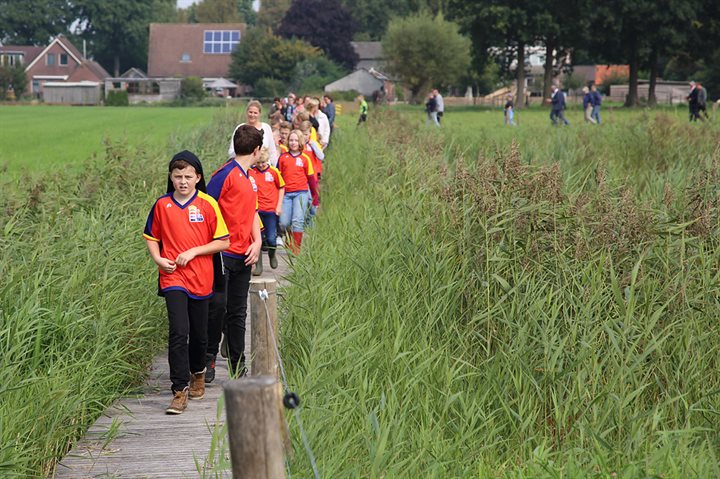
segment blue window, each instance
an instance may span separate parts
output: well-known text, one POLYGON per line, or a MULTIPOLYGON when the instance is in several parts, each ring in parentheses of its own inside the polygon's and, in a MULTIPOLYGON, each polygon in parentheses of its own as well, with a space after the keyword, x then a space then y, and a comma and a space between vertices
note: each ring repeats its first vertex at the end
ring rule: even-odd
POLYGON ((240 41, 240 31, 236 30, 220 30, 216 31, 205 31, 204 34, 203 53, 210 54, 227 54, 231 53, 240 41))
POLYGON ((46 59, 47 57, 47 65, 51 66, 54 65, 55 65, 55 54, 53 53, 48 53, 46 59))

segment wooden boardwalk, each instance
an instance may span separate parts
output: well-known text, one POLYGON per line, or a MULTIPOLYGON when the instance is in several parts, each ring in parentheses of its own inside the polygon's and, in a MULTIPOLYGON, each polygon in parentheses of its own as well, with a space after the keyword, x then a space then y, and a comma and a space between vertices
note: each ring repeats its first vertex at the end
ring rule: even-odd
MULTIPOLYGON (((199 401, 189 401, 187 410, 181 416, 166 415, 165 410, 171 400, 167 352, 154 357, 148 379, 137 396, 130 396, 119 399, 90 427, 86 434, 57 466, 52 477, 59 479, 80 479, 95 478, 114 479, 137 478, 192 478, 203 477, 202 468, 208 458, 213 442, 213 431, 219 431, 225 420, 225 408, 218 408, 218 399, 222 396, 223 385, 228 379, 227 361, 218 355, 216 366, 216 380, 207 386, 205 398, 199 401)), ((284 253, 279 254, 279 268, 271 270, 264 252, 264 274, 253 278, 275 278, 280 287, 288 270, 288 263, 284 253)), ((250 315, 248 306, 248 318, 246 334, 246 357, 250 357, 250 315)), ((220 474, 210 473, 206 477, 232 477, 229 471, 220 474)))

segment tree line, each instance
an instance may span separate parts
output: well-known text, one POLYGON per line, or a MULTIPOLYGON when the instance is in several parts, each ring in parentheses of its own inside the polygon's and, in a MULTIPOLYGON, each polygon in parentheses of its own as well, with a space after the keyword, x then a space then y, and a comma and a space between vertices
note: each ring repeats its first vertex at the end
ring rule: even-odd
MULTIPOLYGON (((720 91, 720 50, 715 47, 720 40, 720 3, 715 0, 608 0, 602 3, 583 0, 548 0, 541 2, 526 0, 336 0, 263 0, 259 12, 252 11, 252 0, 203 0, 185 9, 176 9, 175 0, 29 0, 0 0, 0 39, 3 43, 44 45, 53 36, 63 32, 76 43, 86 39, 89 53, 107 69, 117 74, 130 66, 147 67, 148 25, 152 22, 243 22, 257 30, 247 37, 261 51, 266 44, 276 52, 273 61, 312 60, 321 54, 334 64, 304 66, 328 77, 351 69, 357 60, 349 41, 382 40, 387 51, 415 50, 414 68, 419 68, 418 61, 433 67, 436 57, 445 58, 449 66, 446 78, 436 77, 413 81, 410 89, 423 89, 422 82, 458 86, 473 85, 481 93, 490 89, 498 75, 519 80, 518 96, 522 98, 525 70, 528 48, 532 46, 546 46, 543 86, 544 98, 548 98, 552 81, 560 70, 571 68, 566 59, 575 64, 629 64, 629 92, 626 105, 638 105, 637 87, 640 76, 649 78, 650 104, 656 103, 655 86, 658 78, 681 80, 693 78, 704 82, 711 94, 720 91), (405 40, 406 45, 393 44, 391 25, 424 18, 424 26, 446 40, 430 42, 418 35, 405 40), (292 38, 300 40, 303 54, 298 56, 298 46, 282 42, 292 38), (457 48, 467 48, 472 60, 466 67, 465 52, 457 53, 457 48), (469 40, 457 39, 451 32, 455 32, 469 40), (436 19, 437 24, 429 24, 426 19, 436 19)), ((295 67, 284 63, 284 72, 264 71, 254 80, 289 82, 295 67)), ((409 68, 393 64, 393 71, 407 81, 409 68)), ((234 70, 236 79, 243 80, 242 67, 234 70)))

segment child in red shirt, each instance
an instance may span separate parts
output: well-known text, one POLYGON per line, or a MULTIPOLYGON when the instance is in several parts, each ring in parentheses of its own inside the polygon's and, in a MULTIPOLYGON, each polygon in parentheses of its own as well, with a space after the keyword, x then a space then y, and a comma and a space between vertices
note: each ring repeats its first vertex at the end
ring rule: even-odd
POLYGON ((285 181, 285 191, 280 218, 280 227, 285 231, 292 234, 292 249, 295 254, 299 253, 303 235, 305 220, 305 216, 309 200, 309 191, 317 195, 317 179, 314 173, 311 159, 303 151, 305 140, 304 136, 300 130, 294 130, 289 134, 288 145, 289 151, 281 155, 278 163, 278 167, 285 181))
POLYGON ((213 266, 212 255, 230 247, 229 235, 223 217, 215 200, 206 193, 201 163, 194 154, 186 150, 175 155, 169 165, 168 193, 156 201, 147 219, 144 235, 151 256, 159 268, 159 293, 165 297, 169 322, 168 355, 173 396, 172 404, 165 410, 169 414, 181 414, 186 408, 188 399, 203 399, 205 387, 205 352, 207 344, 207 326, 209 299, 212 295, 213 277, 213 266))
MULTIPOLYGON (((250 175, 254 178, 258 191, 258 213, 264 228, 262 232, 263 240, 263 249, 267 250, 271 268, 275 269, 278 265, 276 255, 278 218, 282 210, 282 204, 285 191, 285 183, 279 170, 268 163, 268 153, 264 148, 261 153, 260 162, 250 170, 250 175)), ((261 252, 252 275, 262 275, 262 254, 261 252)))

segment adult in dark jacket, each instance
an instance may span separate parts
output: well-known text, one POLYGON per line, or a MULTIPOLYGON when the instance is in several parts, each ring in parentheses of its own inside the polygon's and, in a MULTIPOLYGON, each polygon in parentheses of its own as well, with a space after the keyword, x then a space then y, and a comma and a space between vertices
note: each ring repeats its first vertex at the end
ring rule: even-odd
POLYGON ((426 124, 431 123, 436 126, 440 126, 437 117, 437 104, 436 100, 432 92, 428 94, 427 100, 425 104, 425 110, 427 114, 426 124))
POLYGON ((600 109, 602 102, 602 95, 597 89, 596 85, 594 83, 591 85, 592 105, 593 106, 592 111, 591 118, 593 118, 597 124, 601 124, 600 113, 600 109))
POLYGON ((327 115, 330 126, 331 132, 334 130, 334 122, 336 114, 336 110, 335 105, 332 98, 328 95, 324 95, 323 99, 324 101, 324 106, 321 105, 323 112, 327 115))
POLYGON ((690 82, 691 90, 689 94, 686 98, 689 104, 689 118, 690 122, 697 121, 695 120, 701 119, 699 115, 699 95, 700 91, 695 82, 690 82))
POLYGON ((561 119, 565 125, 569 125, 568 121, 565 117, 563 111, 565 108, 565 97, 563 92, 559 90, 557 86, 553 85, 552 88, 551 105, 551 109, 550 118, 554 126, 558 125, 561 119))
POLYGON ((589 89, 586 85, 582 90, 584 94, 583 97, 583 109, 585 122, 589 123, 596 124, 596 121, 592 118, 593 104, 593 96, 589 89))

